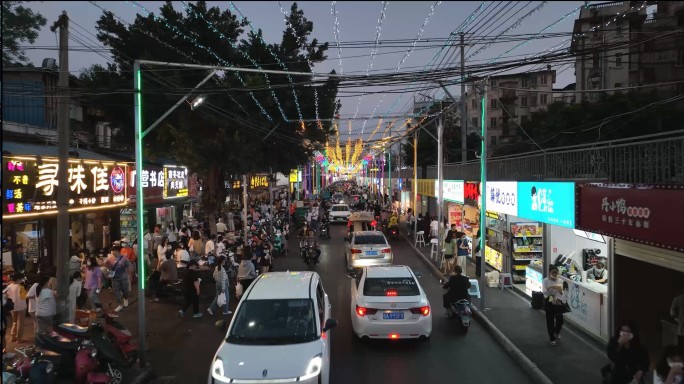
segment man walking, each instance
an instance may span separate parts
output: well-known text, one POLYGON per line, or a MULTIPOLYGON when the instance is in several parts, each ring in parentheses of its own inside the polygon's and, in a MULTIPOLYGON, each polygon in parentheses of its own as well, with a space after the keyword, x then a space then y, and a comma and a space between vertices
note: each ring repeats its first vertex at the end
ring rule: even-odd
POLYGON ((129 260, 121 255, 121 245, 114 245, 112 248, 112 255, 114 256, 115 262, 110 268, 110 276, 112 279, 112 285, 115 296, 119 305, 115 309, 116 312, 120 312, 123 308, 128 307, 128 300, 130 283, 129 276, 130 272, 132 269, 132 265, 129 260))

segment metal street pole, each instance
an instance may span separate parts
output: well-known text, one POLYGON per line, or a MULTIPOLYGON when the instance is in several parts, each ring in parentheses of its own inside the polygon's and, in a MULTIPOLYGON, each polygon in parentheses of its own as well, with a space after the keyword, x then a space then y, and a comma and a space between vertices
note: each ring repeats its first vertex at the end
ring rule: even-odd
MULTIPOLYGON (((388 199, 391 204, 392 201, 393 192, 392 183, 392 177, 391 156, 392 144, 390 144, 388 154, 388 191, 389 199, 388 199)), ((391 143, 392 137, 392 127, 390 124, 389 131, 389 139, 391 143)))
POLYGON ((443 234, 444 230, 443 223, 443 171, 443 133, 444 129, 443 124, 444 124, 443 113, 443 104, 440 102, 441 109, 438 127, 438 160, 437 158, 438 166, 438 235, 438 240, 441 242, 437 245, 440 250, 442 246, 441 243, 443 239, 443 234))
MULTIPOLYGON (((464 37, 464 33, 461 31, 460 36, 461 76, 461 98, 460 102, 461 116, 461 137, 462 141, 461 146, 461 164, 465 163, 467 159, 467 127, 468 123, 466 102, 465 93, 465 74, 464 37)), ((450 94, 450 96, 455 103, 456 101, 450 94)), ((447 89, 443 86, 444 89, 447 89)))
POLYGON ((247 246, 248 238, 248 234, 247 217, 248 211, 247 207, 248 201, 247 184, 248 178, 246 174, 243 177, 243 214, 244 218, 243 223, 243 241, 244 239, 243 248, 243 256, 245 255, 244 250, 247 246))
MULTIPOLYGON (((486 194, 487 160, 487 131, 486 116, 488 81, 489 81, 487 77, 483 86, 483 93, 481 101, 482 105, 481 128, 481 176, 481 189, 480 198, 481 202, 480 221, 480 228, 479 232, 480 238, 480 254, 484 256, 485 250, 486 228, 485 216, 486 218, 486 199, 482 196, 486 194)), ((485 310, 485 289, 486 285, 485 270, 485 257, 481 256, 480 261, 481 274, 480 279, 480 292, 481 294, 480 303, 482 310, 485 310)))
POLYGON ((55 252, 58 288, 57 293, 59 304, 58 312, 64 317, 68 303, 69 283, 69 255, 70 251, 69 212, 68 159, 68 151, 70 135, 69 97, 68 48, 68 14, 64 11, 50 29, 54 32, 59 26, 60 32, 58 94, 62 96, 59 100, 58 119, 58 140, 59 146, 58 150, 59 158, 58 168, 57 201, 58 212, 57 219, 56 246, 55 252))
POLYGON ((417 172, 417 154, 418 140, 419 130, 417 129, 415 130, 413 139, 414 159, 413 166, 414 170, 413 185, 413 194, 414 206, 413 210, 414 222, 414 229, 413 233, 416 237, 417 227, 417 210, 418 204, 417 199, 418 193, 417 187, 418 183, 417 172))

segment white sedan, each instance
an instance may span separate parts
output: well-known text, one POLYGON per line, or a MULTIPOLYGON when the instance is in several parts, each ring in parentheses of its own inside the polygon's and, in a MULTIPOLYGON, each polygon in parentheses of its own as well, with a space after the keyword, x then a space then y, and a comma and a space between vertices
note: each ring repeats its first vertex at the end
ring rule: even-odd
POLYGON ((331 207, 329 214, 329 218, 330 222, 341 221, 346 222, 351 214, 349 207, 345 204, 336 204, 331 207))
POLYGON ((360 338, 397 339, 412 338, 429 338, 432 330, 431 306, 424 291, 418 282, 416 275, 408 266, 398 265, 388 266, 366 266, 356 273, 349 274, 354 278, 351 284, 351 317, 354 334, 360 338))

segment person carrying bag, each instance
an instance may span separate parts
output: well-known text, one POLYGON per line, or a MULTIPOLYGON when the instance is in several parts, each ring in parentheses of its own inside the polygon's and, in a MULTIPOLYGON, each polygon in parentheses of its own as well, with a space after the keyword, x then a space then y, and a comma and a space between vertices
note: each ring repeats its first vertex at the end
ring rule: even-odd
POLYGON ((567 302, 566 290, 562 281, 558 276, 559 272, 558 267, 552 265, 549 270, 549 276, 544 279, 542 283, 542 290, 545 300, 546 324, 551 345, 556 346, 560 337, 560 332, 564 323, 563 314, 570 311, 567 302))

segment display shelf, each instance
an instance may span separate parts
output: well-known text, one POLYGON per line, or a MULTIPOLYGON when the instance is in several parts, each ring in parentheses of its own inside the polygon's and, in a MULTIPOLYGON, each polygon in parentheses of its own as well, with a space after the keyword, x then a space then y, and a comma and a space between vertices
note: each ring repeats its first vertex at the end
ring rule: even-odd
POLYGON ((540 250, 531 250, 527 251, 519 250, 514 250, 513 253, 541 253, 544 251, 540 250))
POLYGON ((529 238, 540 238, 544 236, 542 235, 516 235, 513 237, 520 238, 524 238, 522 237, 529 238))
POLYGON ((540 257, 538 258, 513 258, 514 261, 530 261, 539 260, 542 258, 540 257))

